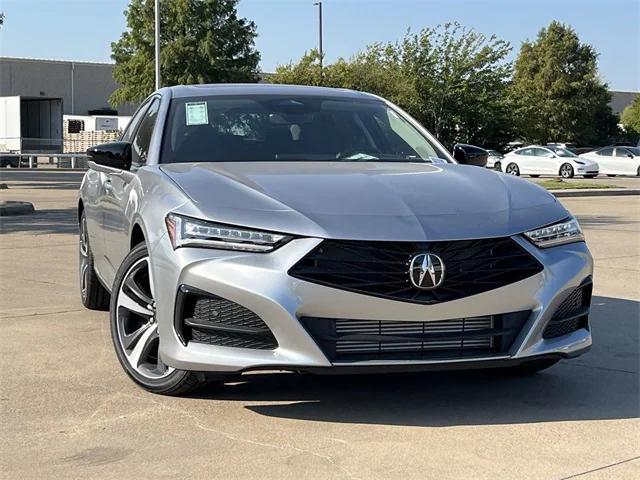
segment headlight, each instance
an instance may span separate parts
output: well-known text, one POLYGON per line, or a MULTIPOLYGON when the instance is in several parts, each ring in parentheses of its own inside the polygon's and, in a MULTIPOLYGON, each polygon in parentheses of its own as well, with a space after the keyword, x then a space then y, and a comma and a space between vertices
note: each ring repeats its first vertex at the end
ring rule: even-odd
POLYGON ((242 227, 237 227, 199 220, 175 214, 169 214, 166 218, 166 226, 174 249, 185 246, 214 248, 254 252, 270 252, 288 242, 292 237, 287 235, 276 233, 254 230, 242 227))
POLYGON ((542 228, 523 233, 527 239, 540 248, 544 248, 581 241, 584 241, 584 237, 578 221, 572 217, 561 222, 542 228))

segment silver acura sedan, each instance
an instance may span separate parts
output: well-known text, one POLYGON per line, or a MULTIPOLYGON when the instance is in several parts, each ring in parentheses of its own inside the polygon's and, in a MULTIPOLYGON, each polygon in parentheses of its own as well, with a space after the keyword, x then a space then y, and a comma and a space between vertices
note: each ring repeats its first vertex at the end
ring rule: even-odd
POLYGON ((181 394, 208 380, 220 380, 258 369, 335 373, 382 372, 503 367, 516 372, 534 372, 585 352, 591 344, 588 316, 591 298, 592 259, 578 223, 549 192, 525 180, 456 162, 422 126, 393 104, 370 94, 338 89, 266 85, 200 85, 164 88, 151 95, 139 108, 119 141, 90 148, 90 167, 82 183, 78 204, 81 299, 87 308, 110 310, 111 331, 116 354, 126 373, 139 385, 158 394, 181 394))

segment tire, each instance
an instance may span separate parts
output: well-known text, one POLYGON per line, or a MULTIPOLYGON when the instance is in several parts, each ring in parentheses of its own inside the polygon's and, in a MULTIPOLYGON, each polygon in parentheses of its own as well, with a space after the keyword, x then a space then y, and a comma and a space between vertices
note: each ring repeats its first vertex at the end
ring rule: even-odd
POLYGON ((607 174, 608 177, 615 177, 618 175, 612 174, 607 174))
POLYGON ((85 212, 83 211, 81 215, 79 227, 79 280, 81 300, 83 304, 87 309, 105 311, 109 309, 110 297, 109 293, 101 283, 95 271, 93 255, 90 247, 85 212))
POLYGON ((505 173, 509 174, 510 175, 519 176, 520 174, 519 167, 514 163, 509 163, 506 168, 505 173))
POLYGON ((574 176, 574 170, 572 166, 568 163, 563 163, 560 168, 559 173, 562 178, 573 178, 574 176))
POLYGON ((549 368, 553 366, 559 362, 559 359, 544 359, 542 360, 535 360, 528 362, 526 362, 518 366, 507 369, 509 373, 521 376, 532 375, 549 368))
POLYGON ((193 390, 201 384, 204 376, 194 372, 175 369, 164 364, 158 354, 159 340, 155 312, 155 303, 149 265, 149 255, 145 243, 140 243, 125 258, 117 273, 111 298, 110 313, 111 334, 117 357, 126 373, 138 386, 153 393, 167 395, 181 395, 193 390))
POLYGON ((501 162, 496 162, 494 165, 494 170, 501 172, 502 170, 501 166, 501 162))
POLYGON ((539 175, 535 174, 537 175, 530 175, 530 177, 535 178, 537 178, 541 176, 539 175))

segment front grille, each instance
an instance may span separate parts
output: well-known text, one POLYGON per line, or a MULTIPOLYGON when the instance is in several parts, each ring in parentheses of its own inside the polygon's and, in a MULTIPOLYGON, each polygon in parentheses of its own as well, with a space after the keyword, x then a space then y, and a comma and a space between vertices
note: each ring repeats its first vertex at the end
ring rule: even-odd
POLYGON ((590 277, 579 287, 573 290, 561 304, 557 309, 543 332, 543 338, 547 339, 554 338, 571 333, 582 328, 588 328, 588 318, 593 286, 590 277))
POLYGON ((301 322, 328 358, 333 361, 451 359, 472 356, 482 356, 508 353, 515 339, 529 316, 529 311, 507 314, 425 322, 383 321, 335 319, 308 317, 300 318, 301 322))
POLYGON ((230 347, 257 349, 275 349, 278 345, 277 341, 264 321, 254 312, 232 301, 182 285, 179 290, 176 308, 176 330, 185 344, 191 342, 230 347))
POLYGON ((290 269, 289 274, 293 277, 331 287, 400 301, 424 304, 433 304, 450 301, 485 292, 522 280, 542 271, 543 265, 511 238, 417 243, 407 242, 325 240, 290 269), (443 284, 433 290, 423 290, 415 287, 410 283, 409 268, 411 257, 420 252, 434 253, 442 259, 446 269, 443 284))

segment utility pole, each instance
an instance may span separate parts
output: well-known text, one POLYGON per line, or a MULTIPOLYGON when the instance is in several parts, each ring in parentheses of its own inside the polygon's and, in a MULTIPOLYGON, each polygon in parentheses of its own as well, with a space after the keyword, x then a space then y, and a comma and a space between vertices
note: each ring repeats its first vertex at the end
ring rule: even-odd
POLYGON ((161 84, 160 71, 160 19, 159 0, 155 0, 155 90, 159 89, 161 84))
POLYGON ((323 26, 322 5, 322 1, 319 1, 313 4, 318 7, 318 11, 319 17, 318 16, 319 32, 319 44, 320 66, 320 83, 322 86, 323 80, 323 26))

